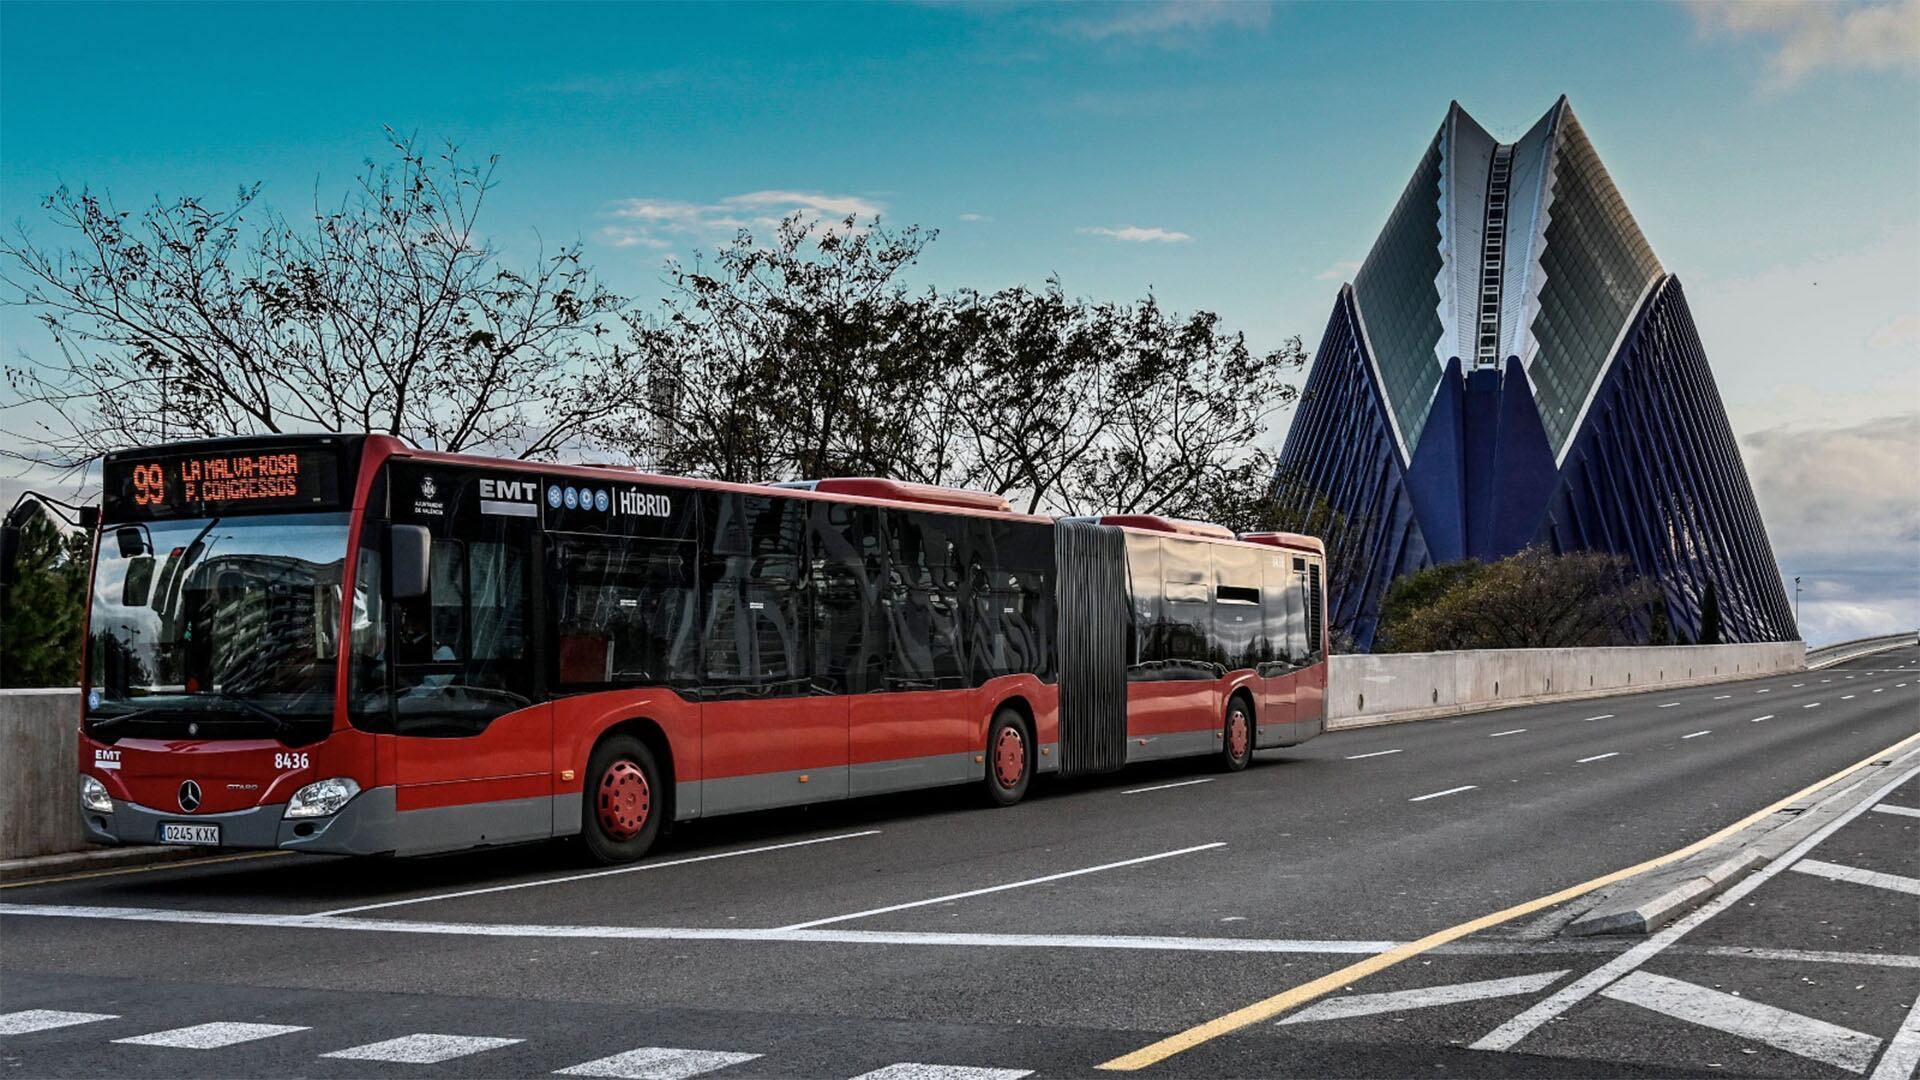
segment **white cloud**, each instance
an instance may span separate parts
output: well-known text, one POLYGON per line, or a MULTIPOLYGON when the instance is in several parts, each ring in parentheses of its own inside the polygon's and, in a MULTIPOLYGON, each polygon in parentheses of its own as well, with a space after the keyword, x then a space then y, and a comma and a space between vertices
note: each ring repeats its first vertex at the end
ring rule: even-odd
POLYGON ((965 222, 974 223, 990 221, 990 217, 978 213, 966 212, 958 215, 959 220, 965 222))
POLYGON ((1872 349, 1911 349, 1920 348, 1920 316, 1910 315, 1901 315, 1894 318, 1868 339, 1867 346, 1872 349))
POLYGON ((1098 16, 1072 19, 1062 25, 1072 35, 1096 41, 1115 40, 1147 40, 1161 44, 1179 44, 1197 35, 1220 29, 1264 29, 1271 21, 1272 5, 1264 0, 1163 0, 1151 3, 1138 0, 1134 2, 1100 7, 1098 16))
POLYGON ((1081 234, 1099 236, 1126 242, 1147 243, 1169 243, 1188 242, 1193 239, 1189 234, 1161 228, 1128 225, 1120 227, 1083 227, 1077 230, 1081 234))
POLYGON ((808 223, 880 216, 886 207, 880 202, 860 196, 776 189, 750 192, 706 203, 650 198, 631 198, 613 202, 604 213, 614 221, 600 229, 601 240, 614 247, 665 250, 680 242, 707 240, 743 229, 771 230, 788 215, 798 214, 808 223))
POLYGON ((1324 270, 1315 275, 1315 280, 1347 282, 1357 271, 1362 263, 1357 260, 1341 260, 1334 263, 1324 270))
POLYGON ((1809 428, 1786 426, 1755 432, 1743 439, 1743 456, 1790 594, 1794 576, 1802 578, 1802 634, 1814 645, 1920 627, 1920 483, 1915 470, 1920 458, 1920 412, 1835 427, 1809 428))
POLYGON ((1774 2, 1694 0, 1688 5, 1702 34, 1763 38, 1774 48, 1769 61, 1775 81, 1785 86, 1821 69, 1852 70, 1920 70, 1920 0, 1778 0, 1774 2))

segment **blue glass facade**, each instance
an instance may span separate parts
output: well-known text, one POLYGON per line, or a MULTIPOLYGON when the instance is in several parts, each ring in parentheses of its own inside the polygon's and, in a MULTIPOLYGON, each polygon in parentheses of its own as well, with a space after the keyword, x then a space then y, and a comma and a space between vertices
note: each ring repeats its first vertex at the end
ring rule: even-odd
MULTIPOLYGON (((1447 168, 1445 138, 1437 138, 1353 286, 1343 288, 1315 358, 1281 457, 1278 485, 1284 512, 1298 524, 1323 523, 1329 510, 1344 522, 1330 556, 1330 615, 1362 651, 1373 646, 1380 602, 1393 579, 1437 562, 1500 559, 1530 545, 1619 553, 1662 588, 1668 625, 1680 640, 1697 640, 1706 591, 1717 591, 1725 642, 1792 640, 1798 633, 1739 453, 1678 280, 1660 267, 1563 98, 1514 150, 1459 139, 1469 152, 1513 160, 1513 175, 1539 185, 1530 203, 1515 189, 1512 214, 1487 214, 1487 222, 1505 220, 1510 245, 1449 246, 1445 262, 1473 261, 1483 277, 1443 273, 1419 240, 1468 230, 1427 229, 1417 207, 1440 208, 1439 176, 1484 176, 1478 168, 1447 168), (1485 302, 1501 306, 1504 361, 1437 359, 1436 342, 1466 339, 1464 297, 1440 297, 1454 282, 1498 279, 1507 287, 1485 302), (1406 445, 1395 438, 1391 409, 1406 445)), ((1450 219, 1469 218, 1475 207, 1468 192, 1445 192, 1450 219)), ((1507 211, 1506 192, 1491 184, 1482 202, 1507 211)))

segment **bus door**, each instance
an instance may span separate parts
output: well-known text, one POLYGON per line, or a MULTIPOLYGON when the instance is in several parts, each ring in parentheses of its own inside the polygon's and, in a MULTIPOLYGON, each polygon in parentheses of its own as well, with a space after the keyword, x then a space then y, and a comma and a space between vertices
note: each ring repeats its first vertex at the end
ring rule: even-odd
POLYGON ((553 835, 552 710, 538 684, 532 594, 537 548, 536 483, 528 483, 520 500, 480 499, 479 478, 435 471, 395 469, 395 519, 425 526, 431 537, 427 593, 394 601, 392 608, 393 731, 397 808, 433 825, 430 835, 464 843, 495 843, 553 835))
POLYGON ((701 708, 703 739, 703 813, 717 814, 844 797, 848 794, 848 705, 845 696, 815 691, 812 576, 807 556, 810 519, 817 508, 810 500, 718 492, 703 494, 705 545, 703 571, 701 708))
POLYGON ((858 673, 865 690, 850 698, 850 751, 856 795, 964 781, 984 774, 985 729, 974 705, 965 647, 962 598, 961 517, 930 512, 889 510, 877 515, 881 527, 876 533, 871 522, 856 526, 855 543, 863 554, 862 573, 875 583, 877 624, 866 626, 866 670, 858 673), (880 534, 884 534, 884 562, 873 557, 881 553, 880 534))
POLYGON ((1257 746, 1273 746, 1294 741, 1296 721, 1297 650, 1304 646, 1304 624, 1292 555, 1276 554, 1263 557, 1262 607, 1268 645, 1266 659, 1259 669, 1265 689, 1265 702, 1257 736, 1257 746))

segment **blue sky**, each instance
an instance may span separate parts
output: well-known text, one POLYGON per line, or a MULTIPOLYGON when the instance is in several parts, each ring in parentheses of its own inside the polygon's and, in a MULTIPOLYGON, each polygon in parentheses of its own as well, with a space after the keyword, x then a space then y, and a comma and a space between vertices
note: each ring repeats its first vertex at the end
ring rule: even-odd
POLYGON ((865 208, 941 230, 917 276, 943 286, 1032 284, 1057 273, 1074 294, 1123 299, 1151 289, 1176 309, 1212 308, 1264 346, 1295 332, 1316 341, 1339 283, 1363 254, 1453 98, 1499 135, 1516 135, 1566 92, 1662 260, 1685 281, 1786 571, 1834 579, 1821 626, 1833 633, 1920 621, 1920 381, 1919 6, 1901 2, 1727 7, 1672 4, 1095 4, 634 5, 32 5, 0 6, 0 214, 31 223, 36 199, 57 183, 108 189, 123 206, 186 191, 220 194, 256 178, 283 208, 338 191, 390 125, 501 156, 490 230, 510 252, 579 237, 615 289, 643 297, 658 289, 661 260, 713 246, 739 221, 802 205, 865 208), (1834 537, 1831 513, 1848 514, 1851 536, 1834 537), (1806 476, 1810 454, 1835 465, 1806 476))

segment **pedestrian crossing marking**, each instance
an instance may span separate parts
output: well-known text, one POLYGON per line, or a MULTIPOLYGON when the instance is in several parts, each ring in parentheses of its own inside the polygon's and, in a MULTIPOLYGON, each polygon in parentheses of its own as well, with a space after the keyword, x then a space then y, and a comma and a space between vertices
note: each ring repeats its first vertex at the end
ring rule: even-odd
POLYGON ((753 1053, 649 1047, 644 1047, 558 1070, 554 1075, 606 1078, 617 1080, 683 1080, 761 1057, 753 1053))
POLYGON ((327 1058, 348 1060, 422 1064, 433 1064, 519 1043, 525 1040, 514 1038, 418 1033, 320 1055, 327 1058))

